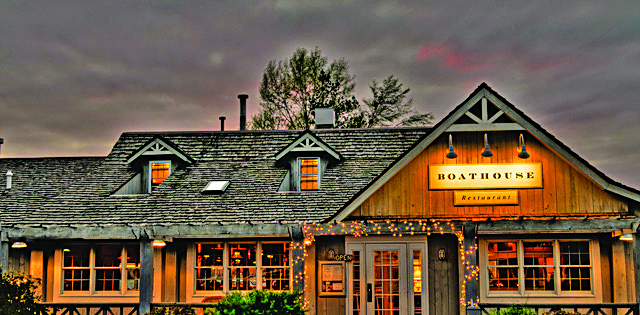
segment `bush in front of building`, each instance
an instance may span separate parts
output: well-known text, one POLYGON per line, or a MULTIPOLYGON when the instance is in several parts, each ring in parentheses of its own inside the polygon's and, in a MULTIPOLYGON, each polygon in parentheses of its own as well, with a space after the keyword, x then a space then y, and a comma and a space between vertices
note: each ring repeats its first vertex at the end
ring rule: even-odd
POLYGON ((489 315, 537 315, 537 314, 533 309, 527 308, 523 306, 518 306, 514 305, 505 310, 495 311, 490 313, 489 315))
POLYGON ((196 315, 196 313, 194 309, 190 307, 186 306, 170 305, 172 306, 161 307, 157 307, 153 308, 151 312, 147 314, 149 315, 196 315))
POLYGON ((544 313, 542 314, 545 315, 582 315, 581 313, 569 311, 560 310, 558 311, 552 311, 544 313))
POLYGON ((16 273, 3 273, 0 267, 0 315, 29 314, 39 315, 42 314, 48 314, 48 310, 43 305, 39 304, 41 297, 36 295, 36 289, 40 284, 40 280, 28 277, 28 276, 16 273))
POLYGON ((302 294, 299 292, 278 292, 262 290, 255 290, 245 295, 241 293, 235 293, 228 295, 217 303, 213 305, 213 309, 207 309, 204 314, 207 315, 235 315, 239 314, 248 315, 304 315, 306 312, 303 307, 302 302, 302 294))

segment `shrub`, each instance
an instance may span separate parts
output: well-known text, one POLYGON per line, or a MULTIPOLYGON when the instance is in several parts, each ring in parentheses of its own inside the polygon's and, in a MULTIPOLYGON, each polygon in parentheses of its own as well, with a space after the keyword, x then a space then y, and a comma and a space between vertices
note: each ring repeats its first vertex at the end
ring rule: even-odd
POLYGON ((527 308, 523 306, 516 306, 514 305, 505 310, 491 312, 490 315, 537 315, 535 311, 531 309, 527 308))
POLYGON ((571 311, 559 310, 560 311, 554 311, 546 312, 542 315, 583 315, 580 313, 571 311))
POLYGON ((157 307, 153 308, 149 315, 196 315, 196 312, 190 307, 173 305, 171 306, 161 307, 157 307))
POLYGON ((27 314, 48 314, 48 310, 43 306, 38 303, 41 298, 35 294, 35 289, 40 285, 40 280, 16 273, 2 273, 2 269, 0 269, 0 315, 27 314))
POLYGON ((255 290, 245 295, 239 293, 235 293, 228 295, 217 303, 213 305, 213 309, 207 309, 204 314, 207 315, 298 315, 304 315, 306 311, 302 307, 302 294, 298 292, 286 292, 260 291, 255 290))

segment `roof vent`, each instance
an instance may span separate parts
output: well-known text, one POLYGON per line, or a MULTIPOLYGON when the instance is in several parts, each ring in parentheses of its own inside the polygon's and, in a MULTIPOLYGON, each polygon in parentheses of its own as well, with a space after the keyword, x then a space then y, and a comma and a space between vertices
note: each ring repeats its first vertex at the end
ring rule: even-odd
POLYGON ((333 108, 315 108, 315 123, 316 129, 327 129, 334 128, 335 122, 335 116, 333 108))
POLYGON ((226 190, 230 183, 230 181, 210 181, 204 189, 202 190, 202 194, 220 194, 224 192, 226 190))

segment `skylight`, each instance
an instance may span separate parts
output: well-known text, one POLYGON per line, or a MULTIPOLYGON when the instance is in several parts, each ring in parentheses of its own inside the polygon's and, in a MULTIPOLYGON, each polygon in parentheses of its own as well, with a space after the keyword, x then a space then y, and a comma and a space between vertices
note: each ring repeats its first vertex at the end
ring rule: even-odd
POLYGON ((211 194, 218 193, 222 193, 226 190, 230 183, 230 181, 210 181, 207 185, 202 191, 203 194, 207 194, 207 193, 211 194))

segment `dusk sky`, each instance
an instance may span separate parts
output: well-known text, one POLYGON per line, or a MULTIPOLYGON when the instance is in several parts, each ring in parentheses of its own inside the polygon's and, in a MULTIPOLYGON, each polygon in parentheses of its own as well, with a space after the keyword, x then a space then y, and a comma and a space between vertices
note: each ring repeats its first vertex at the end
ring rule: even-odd
POLYGON ((100 1, 0 0, 0 137, 5 138, 1 157, 106 155, 122 132, 158 130, 219 130, 219 115, 227 116, 226 129, 238 129, 238 93, 249 93, 248 114, 253 115, 259 111, 258 85, 268 60, 287 58, 299 47, 320 48, 330 59, 345 58, 356 78, 358 99, 369 96, 368 83, 394 74, 409 88, 417 110, 434 113, 439 121, 484 81, 605 174, 631 187, 640 187, 640 1, 468 1, 443 1, 431 3, 423 1, 342 1, 338 2, 286 1, 100 1))

